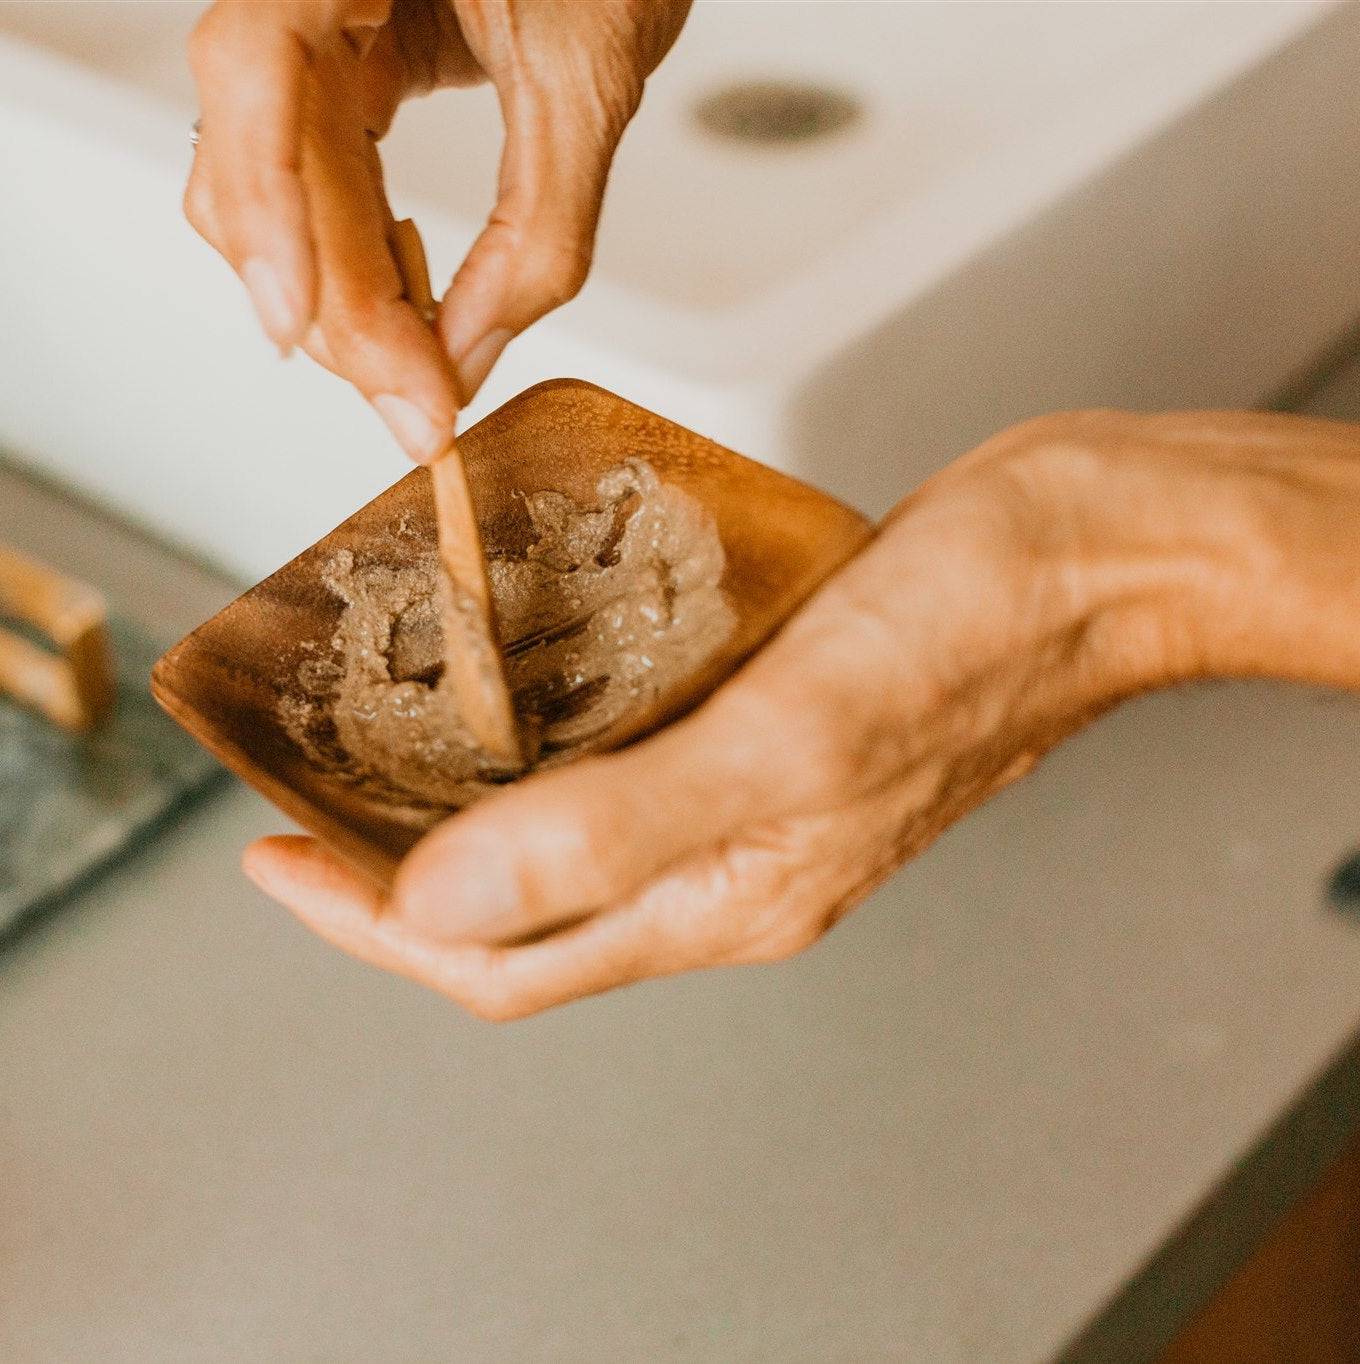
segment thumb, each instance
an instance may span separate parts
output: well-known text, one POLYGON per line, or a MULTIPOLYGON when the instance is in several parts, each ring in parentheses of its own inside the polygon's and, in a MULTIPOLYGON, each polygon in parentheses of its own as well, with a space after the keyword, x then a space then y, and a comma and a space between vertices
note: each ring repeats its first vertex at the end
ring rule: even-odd
POLYGON ((577 295, 588 275, 609 169, 634 101, 624 117, 606 116, 598 105, 574 96, 560 96, 536 87, 500 91, 506 127, 495 208, 453 280, 440 308, 439 331, 457 372, 464 404, 469 403, 510 340, 534 321, 577 295))
POLYGON ((746 824, 779 816, 782 795, 796 785, 784 769, 791 760, 769 711, 733 690, 730 698, 721 692, 697 713, 651 738, 615 754, 584 759, 566 768, 533 777, 449 819, 417 844, 399 870, 389 910, 431 936, 446 941, 506 942, 536 936, 628 897, 666 867, 724 841, 746 824))

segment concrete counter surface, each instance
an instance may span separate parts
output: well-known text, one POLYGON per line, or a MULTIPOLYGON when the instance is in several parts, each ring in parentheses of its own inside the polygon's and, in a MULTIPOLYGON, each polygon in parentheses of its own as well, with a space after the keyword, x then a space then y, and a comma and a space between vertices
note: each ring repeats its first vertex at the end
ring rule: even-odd
MULTIPOLYGON (((1356 1125, 1354 1040, 1360 1030, 1360 926, 1324 903, 1329 870, 1360 841, 1360 708, 1334 696, 1236 685, 1155 696, 1110 716, 941 842, 806 956, 780 967, 730 969, 657 983, 502 1027, 473 1022, 437 996, 348 961, 251 889, 236 869, 241 844, 284 821, 250 793, 233 786, 0 951, 0 1358, 27 1361, 791 1359, 1006 1361, 1150 1356, 1246 1253, 1289 1188, 1301 1188, 1356 1125)), ((0 538, 57 557, 173 636, 226 599, 226 585, 0 471, 0 538)))

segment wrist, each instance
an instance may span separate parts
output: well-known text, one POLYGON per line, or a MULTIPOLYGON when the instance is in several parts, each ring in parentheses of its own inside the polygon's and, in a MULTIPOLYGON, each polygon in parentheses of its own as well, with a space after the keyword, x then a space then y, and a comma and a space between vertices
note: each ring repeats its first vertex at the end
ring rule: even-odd
POLYGON ((1257 676, 1360 688, 1360 428, 1271 414, 1164 414, 1078 413, 1047 419, 1020 444, 1015 460, 1047 511, 1048 575, 1064 586, 1071 615, 1082 623, 1084 665, 1102 680, 1112 697, 1198 678, 1257 676))

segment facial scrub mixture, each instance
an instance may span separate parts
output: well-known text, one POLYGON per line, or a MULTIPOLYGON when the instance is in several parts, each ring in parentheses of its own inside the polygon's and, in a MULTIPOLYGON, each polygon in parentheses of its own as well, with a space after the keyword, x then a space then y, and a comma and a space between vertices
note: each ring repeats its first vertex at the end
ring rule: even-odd
MULTIPOLYGON (((649 464, 634 459, 609 471, 597 482, 597 505, 587 507, 556 491, 539 492, 523 498, 531 535, 523 553, 490 555, 489 570, 512 697, 538 767, 566 761, 606 728, 695 671, 723 645, 735 627, 735 614, 720 589, 725 557, 712 515, 688 493, 662 484, 649 464)), ((441 604, 447 585, 433 544, 412 548, 416 534, 404 525, 394 533, 407 541, 386 561, 339 550, 324 566, 324 583, 345 605, 331 641, 304 643, 295 688, 281 702, 286 730, 310 762, 422 824, 495 789, 443 676, 441 604)))

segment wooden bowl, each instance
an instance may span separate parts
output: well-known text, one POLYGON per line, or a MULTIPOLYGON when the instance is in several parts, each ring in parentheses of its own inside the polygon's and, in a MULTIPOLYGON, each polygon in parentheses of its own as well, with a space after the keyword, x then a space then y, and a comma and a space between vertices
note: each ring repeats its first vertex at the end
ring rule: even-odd
MULTIPOLYGON (((601 474, 632 458, 648 462, 663 484, 679 488, 704 505, 714 519, 726 558, 720 588, 734 612, 735 624, 725 643, 695 672, 599 736, 590 751, 608 750, 659 727, 702 700, 773 634, 822 581, 866 543, 873 529, 863 516, 793 478, 757 464, 595 386, 575 380, 556 380, 528 389, 469 430, 458 442, 477 504, 478 519, 488 554, 514 549, 525 533, 522 495, 552 489, 590 506, 601 474)), ((159 704, 221 761, 352 864, 384 884, 422 831, 386 804, 309 761, 282 720, 281 702, 296 682, 301 641, 329 641, 344 607, 323 581, 323 570, 339 550, 390 555, 393 543, 430 547, 436 536, 428 471, 415 469, 318 542, 187 636, 158 660, 151 685, 159 704), (391 533, 405 521, 406 537, 391 533)))

